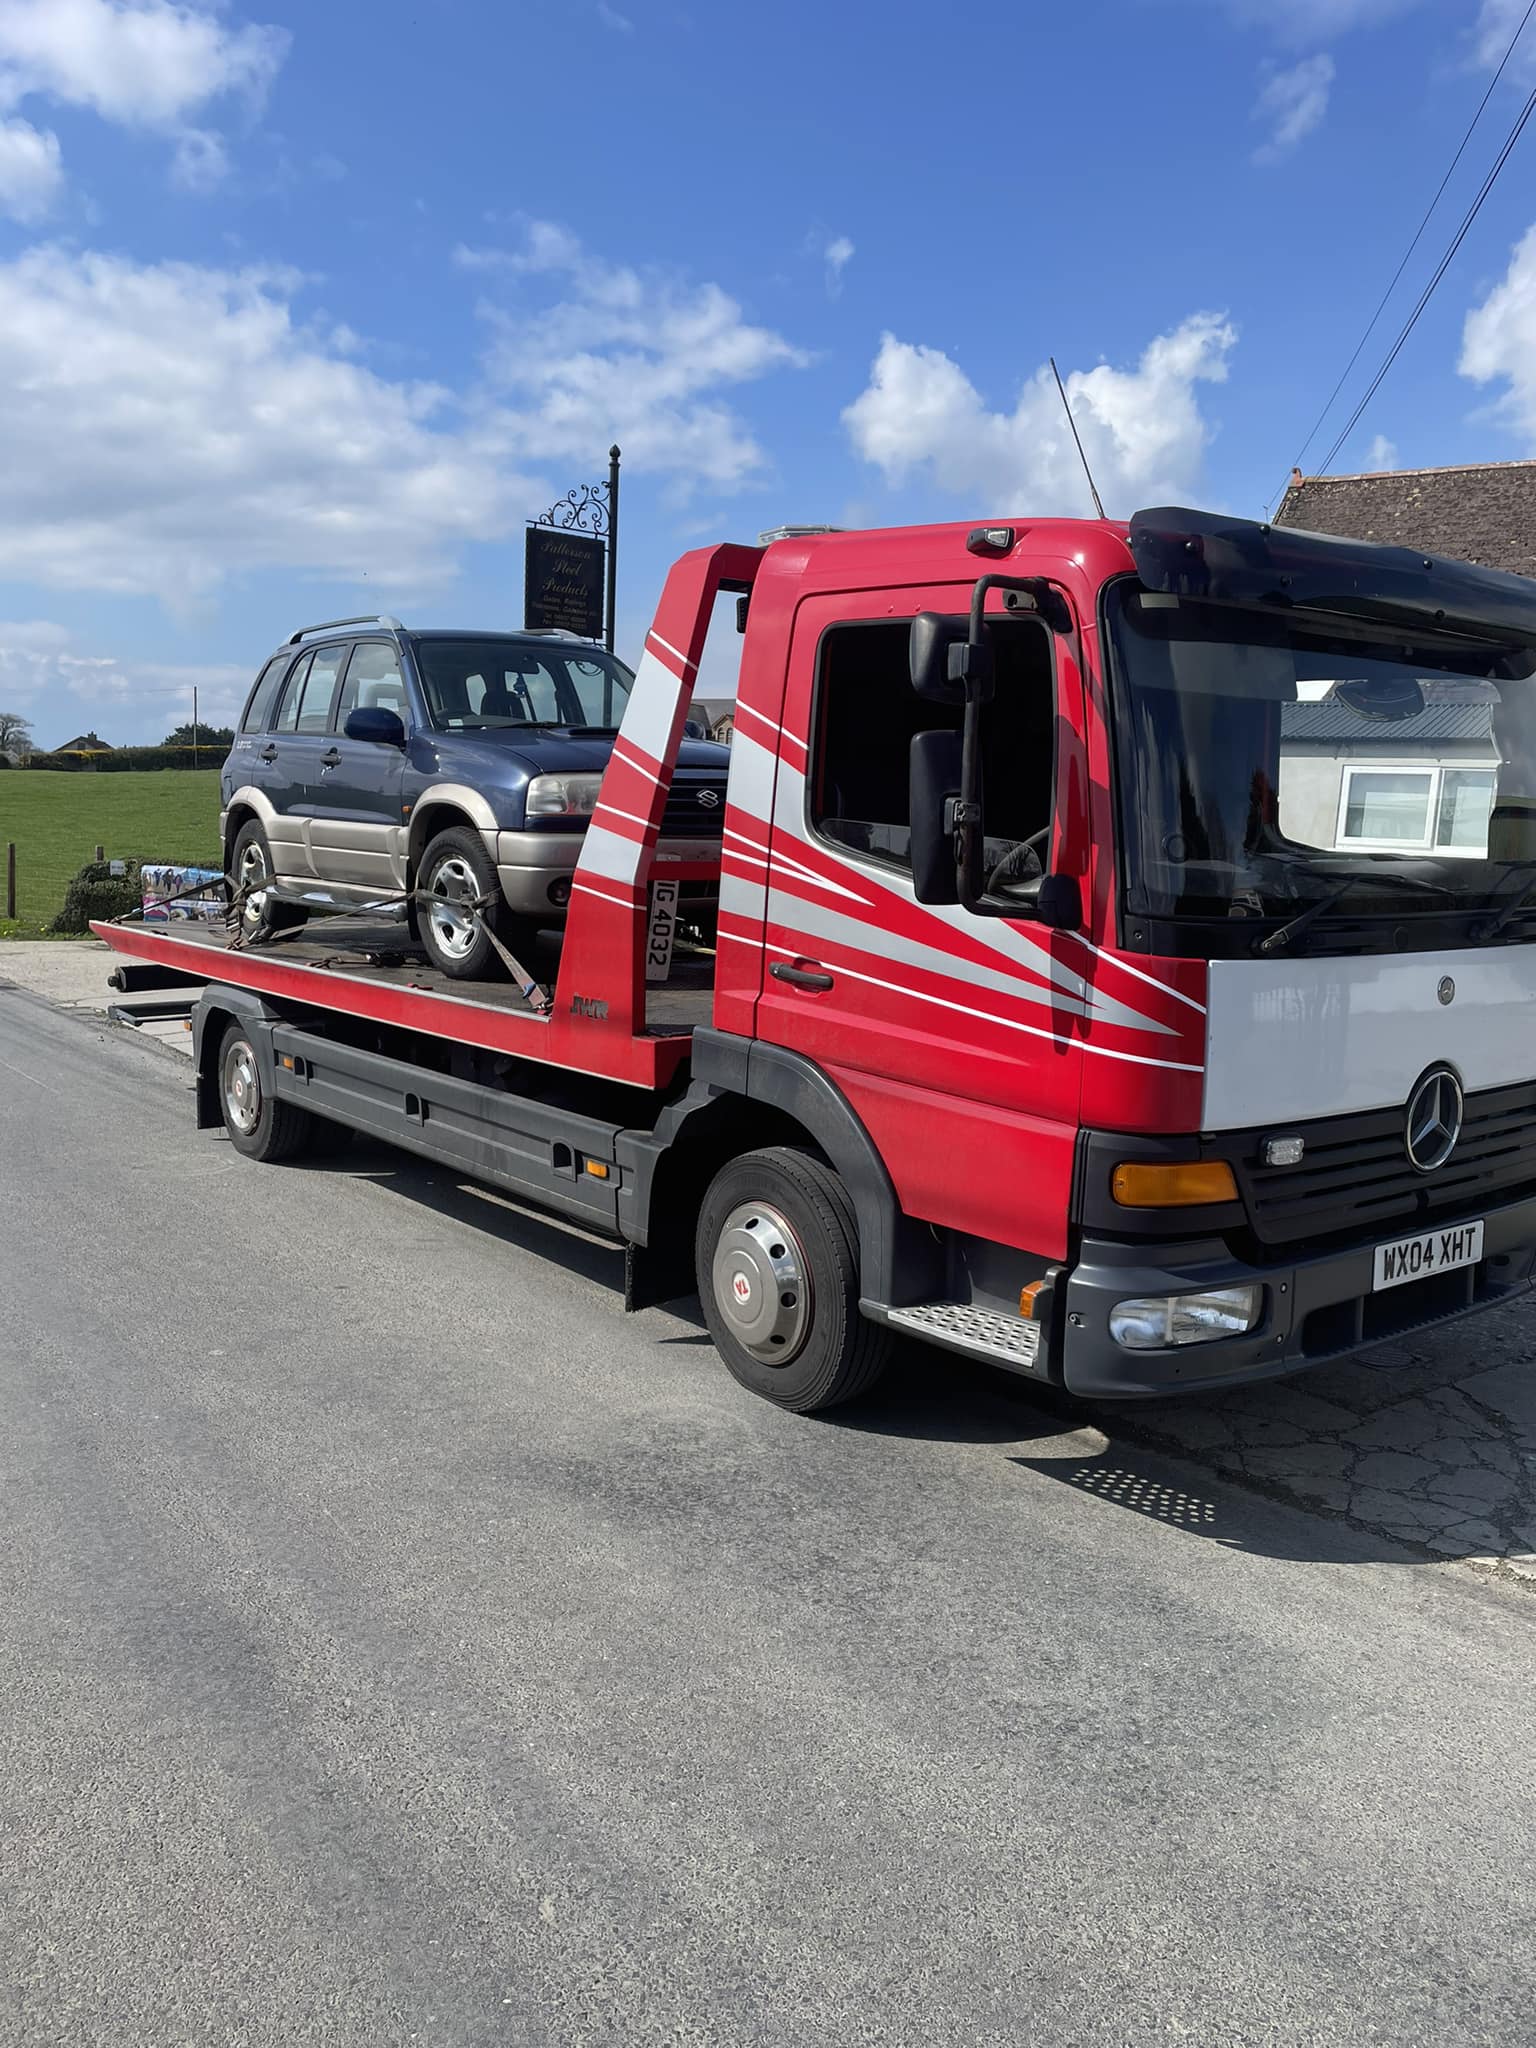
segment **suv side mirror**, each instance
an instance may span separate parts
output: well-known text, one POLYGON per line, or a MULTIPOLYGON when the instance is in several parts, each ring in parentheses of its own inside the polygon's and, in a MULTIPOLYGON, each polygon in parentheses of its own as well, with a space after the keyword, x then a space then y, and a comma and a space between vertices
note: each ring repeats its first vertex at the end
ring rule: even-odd
POLYGON ((915 899, 923 905, 956 904, 959 900, 953 810, 961 791, 962 745, 959 734, 937 728, 915 734, 910 742, 909 791, 910 851, 915 899))
POLYGON ((344 736, 353 740, 393 746, 403 748, 406 742, 405 726, 397 712, 380 707, 358 707, 350 712, 345 720, 344 736))

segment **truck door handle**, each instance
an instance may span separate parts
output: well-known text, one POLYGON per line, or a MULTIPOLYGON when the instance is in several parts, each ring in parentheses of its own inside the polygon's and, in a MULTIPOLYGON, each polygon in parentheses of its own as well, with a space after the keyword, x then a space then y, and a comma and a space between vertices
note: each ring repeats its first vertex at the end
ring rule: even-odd
POLYGON ((342 758, 339 749, 334 746, 321 757, 321 766, 326 769, 341 765, 342 758))
POLYGON ((278 750, 275 745, 271 744, 261 750, 259 757, 262 761, 270 763, 276 760, 278 755, 278 750))
POLYGON ((774 963, 769 970, 772 977, 796 987, 812 991, 824 991, 832 988, 835 982, 832 974, 818 968, 802 968, 789 963, 774 963))

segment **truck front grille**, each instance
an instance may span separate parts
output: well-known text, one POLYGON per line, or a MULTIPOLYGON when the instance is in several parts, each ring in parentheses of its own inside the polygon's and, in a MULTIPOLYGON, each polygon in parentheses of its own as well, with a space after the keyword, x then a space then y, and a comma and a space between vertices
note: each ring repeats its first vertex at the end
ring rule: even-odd
POLYGON ((1235 1162, 1255 1234, 1266 1245, 1290 1245, 1299 1241, 1350 1235, 1365 1237, 1458 1211, 1474 1210, 1493 1197, 1508 1199, 1536 1184, 1536 1082, 1468 1094, 1461 1137, 1448 1163, 1433 1174, 1421 1174, 1409 1163, 1404 1142, 1405 1107, 1395 1107, 1294 1126, 1306 1142, 1302 1163, 1292 1168, 1264 1166, 1258 1148, 1270 1131, 1243 1135, 1235 1162))

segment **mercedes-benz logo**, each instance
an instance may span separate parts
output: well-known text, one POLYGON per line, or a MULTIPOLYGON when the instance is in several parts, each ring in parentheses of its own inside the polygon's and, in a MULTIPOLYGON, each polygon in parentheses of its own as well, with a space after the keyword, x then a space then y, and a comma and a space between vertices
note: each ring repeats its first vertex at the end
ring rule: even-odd
POLYGON ((1455 998, 1456 986, 1453 978, 1447 975, 1440 979, 1437 986, 1437 1000, 1443 1007, 1451 1004, 1455 998))
POLYGON ((1449 1068, 1439 1067, 1429 1070, 1416 1085, 1408 1101, 1405 1128, 1405 1146, 1410 1163, 1417 1171, 1428 1174, 1440 1168, 1450 1159, 1461 1134, 1464 1111, 1463 1093, 1457 1077, 1449 1068))
POLYGON ((720 800, 718 792, 711 788, 704 788, 699 790, 697 800, 701 807, 712 809, 718 805, 720 800))

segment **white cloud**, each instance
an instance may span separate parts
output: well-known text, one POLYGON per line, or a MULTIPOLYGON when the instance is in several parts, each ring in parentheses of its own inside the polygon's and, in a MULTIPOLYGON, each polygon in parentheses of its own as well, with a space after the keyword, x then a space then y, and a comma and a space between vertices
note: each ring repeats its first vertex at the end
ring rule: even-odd
POLYGON ((221 9, 187 0, 0 0, 0 111, 34 96, 90 111, 120 126, 165 134, 178 140, 173 176, 185 189, 207 190, 223 172, 223 147, 214 134, 192 125, 193 117, 216 101, 232 98, 253 107, 261 103, 290 45, 287 32, 274 26, 228 24, 221 9))
MULTIPOLYGON (((1484 0, 1471 31, 1472 59, 1475 66, 1492 69, 1502 60, 1526 13, 1526 0, 1484 0)), ((1536 47, 1528 40, 1514 58, 1514 68, 1529 74, 1536 63, 1536 47)))
POLYGON ((1481 385, 1503 382, 1505 388, 1496 402, 1495 412, 1536 453, 1536 226, 1532 226, 1514 247, 1506 274, 1482 302, 1468 313, 1464 326, 1462 352, 1458 366, 1460 374, 1481 385))
POLYGON ((1269 127, 1268 140, 1254 152, 1255 163, 1276 163, 1318 127, 1325 115, 1335 74, 1334 60, 1326 54, 1315 54, 1289 68, 1269 73, 1259 94, 1251 117, 1269 127))
POLYGON ((529 460, 594 462, 615 439, 623 446, 625 467, 669 474, 684 486, 738 487, 766 466, 764 453, 744 423, 721 399, 720 392, 809 359, 775 331, 748 322, 739 303, 714 283, 692 284, 663 273, 610 264, 589 254, 571 233, 551 222, 534 222, 516 250, 458 249, 455 260, 465 269, 516 276, 515 308, 489 302, 481 308, 493 336, 486 369, 497 396, 496 430, 529 460), (557 302, 527 311, 542 283, 557 302))
POLYGON ((634 25, 631 19, 609 4, 607 0, 597 0, 597 15, 604 25, 620 33, 629 34, 634 32, 634 25))
POLYGON ((54 746, 86 725, 107 727, 103 736, 114 744, 155 742, 190 717, 195 686, 200 723, 229 725, 239 712, 255 668, 235 663, 160 663, 82 653, 68 627, 49 621, 0 622, 0 708, 27 716, 37 728, 36 743, 54 746))
POLYGON ((0 212, 26 224, 42 218, 54 205, 62 186, 62 166, 58 141, 52 133, 39 131, 26 121, 0 119, 0 212))
POLYGON ((1399 452, 1395 443, 1379 432, 1371 442, 1364 468, 1370 472, 1394 471, 1399 465, 1399 452))
POLYGON ((839 235, 827 242, 823 254, 826 270, 826 279, 829 296, 836 297, 841 289, 843 272, 855 254, 855 245, 846 235, 839 235))
MULTIPOLYGON (((1028 379, 1012 412, 991 412, 959 366, 942 353, 885 335, 867 389, 842 415, 854 447, 895 485, 914 472, 925 472, 939 488, 996 511, 1084 513, 1091 510, 1082 468, 1048 365, 1028 379)), ((1209 431, 1198 406, 1197 384, 1223 381, 1236 330, 1221 315, 1200 312, 1149 344, 1133 371, 1103 365, 1065 378, 1074 417, 1106 507, 1112 514, 1163 498, 1178 499, 1196 492, 1209 431)))
POLYGON ((229 576, 271 565, 414 590, 450 574, 460 545, 501 534, 532 508, 541 487, 517 476, 505 437, 473 431, 439 386, 385 380, 349 356, 355 337, 312 334, 294 320, 295 277, 256 269, 229 272, 38 248, 0 266, 0 445, 7 451, 0 503, 0 557, 10 578, 53 587, 154 594, 174 605, 192 602, 229 576))
POLYGON ((230 93, 259 101, 285 57, 289 39, 281 28, 256 25, 229 27, 209 8, 168 0, 0 0, 0 101, 13 103, 31 92, 92 111, 121 125, 172 128, 212 100, 230 93))

